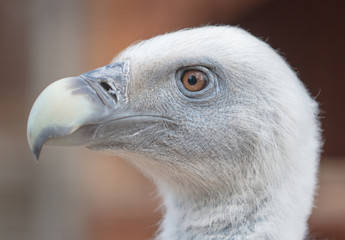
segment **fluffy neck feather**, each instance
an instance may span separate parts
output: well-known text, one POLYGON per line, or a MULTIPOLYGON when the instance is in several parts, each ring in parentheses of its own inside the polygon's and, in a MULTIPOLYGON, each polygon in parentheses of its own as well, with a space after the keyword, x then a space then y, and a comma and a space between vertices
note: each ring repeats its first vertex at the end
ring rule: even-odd
POLYGON ((163 197, 166 209, 166 213, 161 226, 161 233, 158 235, 157 240, 187 240, 196 239, 201 240, 222 239, 295 239, 301 239, 305 236, 306 217, 301 216, 298 212, 295 215, 295 207, 290 203, 294 201, 285 190, 278 190, 259 194, 259 195, 252 192, 237 192, 234 194, 226 193, 203 198, 192 198, 186 199, 176 198, 175 194, 165 193, 163 197))

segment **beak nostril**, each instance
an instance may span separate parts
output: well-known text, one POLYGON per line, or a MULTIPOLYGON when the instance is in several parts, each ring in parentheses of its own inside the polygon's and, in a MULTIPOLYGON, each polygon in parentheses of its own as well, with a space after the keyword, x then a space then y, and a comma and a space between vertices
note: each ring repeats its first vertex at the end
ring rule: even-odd
POLYGON ((100 84, 104 90, 108 91, 107 92, 112 89, 110 85, 109 84, 105 82, 101 82, 100 84))
POLYGON ((113 89, 108 83, 104 82, 100 82, 101 87, 114 99, 116 103, 118 102, 118 98, 116 93, 113 89))

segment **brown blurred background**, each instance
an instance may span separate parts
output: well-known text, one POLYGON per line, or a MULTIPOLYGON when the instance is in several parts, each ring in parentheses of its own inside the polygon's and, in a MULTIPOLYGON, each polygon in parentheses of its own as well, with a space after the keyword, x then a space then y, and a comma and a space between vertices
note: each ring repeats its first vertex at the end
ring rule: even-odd
POLYGON ((321 105, 325 144, 320 169, 320 186, 316 197, 315 208, 309 222, 311 235, 318 239, 345 239, 345 52, 345 1, 297 0, 165 0, 58 0, 0 0, 0 105, 0 239, 13 240, 25 239, 40 240, 78 240, 108 240, 112 239, 131 240, 148 239, 153 236, 161 215, 160 202, 155 193, 154 187, 134 169, 122 160, 95 154, 81 148, 44 148, 39 165, 34 162, 26 141, 26 123, 30 108, 38 94, 50 83, 65 76, 77 75, 108 63, 114 55, 133 42, 180 28, 210 24, 225 24, 238 25, 268 42, 286 58, 321 105))

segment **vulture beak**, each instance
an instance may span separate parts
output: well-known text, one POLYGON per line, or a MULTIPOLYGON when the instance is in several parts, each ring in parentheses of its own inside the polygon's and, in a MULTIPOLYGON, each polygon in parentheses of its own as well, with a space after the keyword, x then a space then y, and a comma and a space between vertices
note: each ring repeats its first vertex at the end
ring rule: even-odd
POLYGON ((27 135, 30 148, 36 160, 38 160, 43 144, 60 145, 82 145, 94 142, 103 134, 97 132, 98 126, 103 123, 108 122, 115 118, 120 119, 127 102, 127 87, 129 79, 129 62, 118 62, 99 68, 76 77, 65 78, 57 81, 48 86, 39 96, 35 102, 31 110, 28 121, 27 130, 27 135))

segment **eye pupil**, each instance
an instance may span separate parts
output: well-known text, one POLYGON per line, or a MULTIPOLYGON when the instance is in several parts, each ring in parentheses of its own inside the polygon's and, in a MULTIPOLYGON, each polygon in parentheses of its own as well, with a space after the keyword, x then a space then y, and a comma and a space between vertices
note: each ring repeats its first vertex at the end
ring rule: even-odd
POLYGON ((197 82, 198 81, 195 75, 190 75, 188 78, 188 84, 193 85, 195 85, 197 82))
POLYGON ((181 77, 181 81, 185 89, 189 91, 194 92, 199 91, 203 89, 207 86, 208 80, 208 79, 207 75, 203 72, 199 70, 195 70, 191 69, 193 70, 188 70, 183 73, 181 77))

